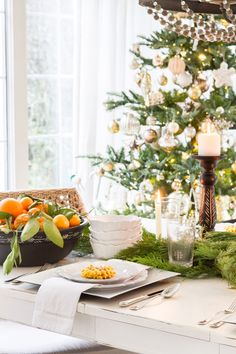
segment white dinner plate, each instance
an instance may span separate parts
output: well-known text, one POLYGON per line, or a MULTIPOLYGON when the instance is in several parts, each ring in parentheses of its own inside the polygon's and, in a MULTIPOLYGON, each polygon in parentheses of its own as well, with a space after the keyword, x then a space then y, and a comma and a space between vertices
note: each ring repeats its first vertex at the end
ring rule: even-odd
POLYGON ((140 273, 140 268, 134 264, 126 262, 122 262, 114 260, 107 261, 89 262, 84 262, 75 264, 73 268, 66 268, 58 269, 57 274, 64 278, 74 281, 81 282, 98 284, 102 284, 107 287, 109 284, 116 284, 125 282, 128 282, 129 279, 132 280, 140 273), (112 266, 116 274, 113 278, 109 279, 90 279, 82 277, 81 274, 82 270, 92 264, 92 265, 96 266, 108 266, 108 265, 112 266))

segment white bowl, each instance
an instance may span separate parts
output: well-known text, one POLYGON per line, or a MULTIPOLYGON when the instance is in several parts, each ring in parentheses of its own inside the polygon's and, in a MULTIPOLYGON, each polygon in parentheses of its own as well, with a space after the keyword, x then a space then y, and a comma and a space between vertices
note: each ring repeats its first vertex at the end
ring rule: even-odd
POLYGON ((104 232, 109 231, 114 231, 131 229, 137 227, 141 225, 141 221, 139 217, 135 216, 112 215, 111 215, 101 215, 97 216, 89 217, 89 221, 91 226, 93 230, 97 232, 100 231, 104 232))
POLYGON ((91 234, 90 236, 90 240, 91 240, 98 243, 106 245, 121 245, 134 243, 142 239, 142 233, 137 234, 139 235, 135 235, 135 237, 126 239, 127 240, 106 240, 98 239, 91 234))
POLYGON ((134 243, 127 244, 115 245, 99 243, 95 241, 90 238, 91 245, 95 256, 96 258, 107 259, 114 257, 116 254, 134 244, 134 243))
POLYGON ((91 228, 90 227, 90 231, 94 238, 95 238, 102 241, 124 241, 128 239, 133 238, 142 233, 142 228, 140 227, 138 227, 132 230, 122 231, 114 231, 106 232, 98 231, 98 232, 91 228))

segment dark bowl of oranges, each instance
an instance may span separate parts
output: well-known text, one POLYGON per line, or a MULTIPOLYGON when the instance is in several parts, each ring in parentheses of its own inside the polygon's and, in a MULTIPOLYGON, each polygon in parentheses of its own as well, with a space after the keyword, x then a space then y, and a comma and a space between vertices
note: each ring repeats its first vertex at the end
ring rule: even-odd
POLYGON ((84 228, 88 222, 74 209, 67 206, 62 206, 49 200, 34 198, 29 195, 22 195, 17 198, 6 198, 0 201, 0 264, 3 264, 4 273, 9 274, 14 265, 23 266, 39 266, 48 263, 56 263, 68 255, 73 249, 84 228))

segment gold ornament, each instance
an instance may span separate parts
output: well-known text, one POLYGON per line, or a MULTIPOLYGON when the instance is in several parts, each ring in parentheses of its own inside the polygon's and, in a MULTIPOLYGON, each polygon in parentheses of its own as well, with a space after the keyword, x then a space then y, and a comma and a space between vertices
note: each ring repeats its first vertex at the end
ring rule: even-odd
POLYGON ((144 138, 146 143, 150 144, 155 142, 156 141, 157 141, 158 136, 157 132, 153 129, 147 129, 144 133, 144 138))
POLYGON ((208 91, 209 87, 209 85, 205 76, 201 74, 201 75, 198 76, 196 80, 196 86, 199 87, 202 92, 204 92, 208 91))
POLYGON ((194 86, 190 87, 188 91, 188 95, 192 100, 197 101, 200 97, 202 93, 201 89, 197 86, 194 86))
POLYGON ((168 67, 171 72, 175 75, 183 74, 185 71, 186 65, 183 59, 180 57, 176 55, 176 56, 170 59, 169 62, 168 67))
POLYGON ((232 169, 235 174, 236 174, 236 160, 232 165, 232 169))
POLYGON ((135 81, 138 86, 140 86, 144 75, 144 72, 140 71, 139 73, 138 71, 135 77, 135 81))
POLYGON ((151 76, 148 72, 144 72, 141 81, 140 87, 143 94, 144 95, 148 95, 152 88, 152 81, 151 76))
POLYGON ((114 166, 114 164, 110 162, 106 163, 105 162, 102 166, 102 169, 106 172, 111 172, 113 170, 114 166))
POLYGON ((168 79, 165 75, 161 75, 161 77, 159 77, 158 81, 161 86, 166 86, 168 83, 168 79))
POLYGON ((119 132, 120 130, 120 126, 117 120, 111 120, 108 124, 108 131, 113 134, 115 134, 119 132))

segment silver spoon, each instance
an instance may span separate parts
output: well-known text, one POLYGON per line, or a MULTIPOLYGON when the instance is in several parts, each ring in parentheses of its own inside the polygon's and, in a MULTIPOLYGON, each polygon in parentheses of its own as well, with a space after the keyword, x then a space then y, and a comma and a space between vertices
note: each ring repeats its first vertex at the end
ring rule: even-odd
POLYGON ((145 301, 141 304, 130 307, 130 310, 132 310, 136 311, 143 308, 148 304, 154 300, 155 299, 159 297, 163 300, 171 297, 176 294, 180 287, 180 283, 176 283, 176 284, 170 286, 163 290, 162 293, 145 301))

